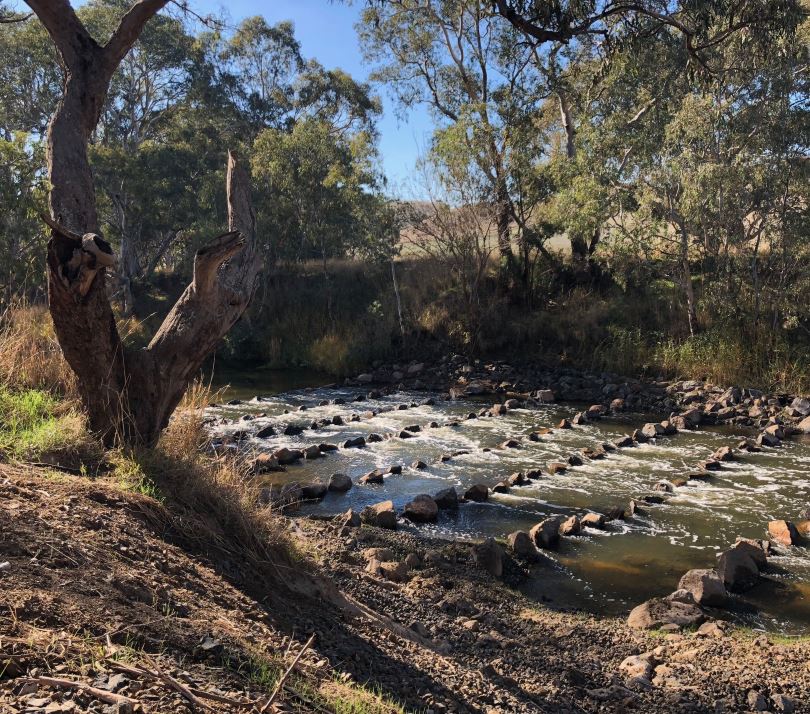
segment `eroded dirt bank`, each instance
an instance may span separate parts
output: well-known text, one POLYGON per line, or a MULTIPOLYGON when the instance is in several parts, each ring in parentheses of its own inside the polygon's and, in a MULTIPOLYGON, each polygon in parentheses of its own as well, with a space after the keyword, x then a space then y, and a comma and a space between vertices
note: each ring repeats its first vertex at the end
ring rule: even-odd
POLYGON ((313 632, 316 638, 269 711, 398 712, 394 699, 407 711, 509 712, 686 711, 808 711, 810 643, 778 640, 730 629, 706 627, 703 632, 641 633, 628 629, 623 620, 555 611, 526 599, 508 585, 518 580, 517 564, 507 563, 504 581, 498 581, 474 564, 469 546, 432 541, 368 527, 345 529, 330 521, 283 521, 302 555, 278 569, 250 563, 243 553, 229 552, 226 536, 216 551, 179 533, 161 503, 78 477, 45 478, 38 472, 0 466, 0 561, 7 563, 0 572, 0 712, 123 711, 130 706, 153 712, 187 711, 189 706, 216 711, 257 711, 265 705, 281 673, 313 632), (291 571, 307 567, 334 582, 306 592, 291 571), (370 559, 390 560, 404 565, 395 580, 367 571, 370 559), (46 677, 85 683, 99 691, 63 691, 46 677), (383 697, 372 695, 349 683, 367 684, 383 697), (368 552, 369 548, 387 548, 391 554, 368 552), (266 568, 276 582, 255 572, 266 568))

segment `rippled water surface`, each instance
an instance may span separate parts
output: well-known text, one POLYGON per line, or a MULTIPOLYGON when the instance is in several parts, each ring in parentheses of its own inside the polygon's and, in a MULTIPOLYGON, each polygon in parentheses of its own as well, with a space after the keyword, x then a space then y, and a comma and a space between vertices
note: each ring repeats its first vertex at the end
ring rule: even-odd
MULTIPOLYGON (((524 436, 539 427, 550 427, 579 410, 575 404, 554 404, 510 411, 506 416, 462 420, 458 426, 444 425, 479 409, 490 402, 441 401, 425 406, 426 393, 400 393, 359 403, 350 402, 359 392, 355 389, 316 388, 296 390, 231 407, 213 408, 210 413, 231 418, 264 413, 268 416, 219 428, 222 432, 243 428, 255 433, 263 425, 305 424, 340 413, 347 424, 304 431, 303 435, 252 439, 250 446, 265 451, 328 442, 339 444, 352 436, 395 433, 415 423, 424 429, 409 440, 391 439, 359 449, 342 449, 316 460, 289 466, 286 473, 268 474, 267 483, 320 480, 340 471, 355 479, 372 470, 402 464, 402 475, 386 475, 384 485, 356 485, 346 494, 330 494, 318 504, 304 506, 301 513, 335 514, 390 498, 399 509, 416 494, 432 493, 451 485, 462 491, 475 482, 492 486, 513 472, 545 468, 549 461, 564 460, 571 453, 629 433, 647 421, 643 415, 624 415, 568 430, 555 429, 535 443, 524 438, 519 449, 497 448, 507 438, 524 436), (384 409, 376 416, 349 423, 350 415, 384 409), (317 406, 322 400, 346 399, 346 405, 317 406), (417 458, 429 464, 424 471, 409 467, 417 458), (442 454, 467 451, 442 464, 442 454), (439 428, 426 428, 434 420, 439 428)), ((769 519, 795 519, 810 503, 810 440, 786 441, 782 448, 741 455, 707 480, 693 480, 670 495, 664 504, 647 506, 631 520, 612 522, 606 531, 589 530, 578 537, 564 538, 551 563, 538 565, 524 587, 528 594, 559 606, 619 614, 651 596, 672 592, 682 574, 691 567, 713 567, 718 553, 740 537, 764 538, 769 519)), ((417 527, 436 536, 459 538, 501 537, 519 528, 527 529, 546 516, 599 510, 650 495, 657 480, 684 477, 721 445, 735 445, 742 433, 726 427, 687 432, 609 454, 606 458, 512 489, 509 494, 492 494, 487 504, 464 504, 457 513, 441 512, 437 524, 417 527)), ((789 632, 810 632, 810 551, 793 547, 788 555, 773 558, 776 584, 764 583, 745 595, 763 611, 749 618, 749 624, 789 632)))

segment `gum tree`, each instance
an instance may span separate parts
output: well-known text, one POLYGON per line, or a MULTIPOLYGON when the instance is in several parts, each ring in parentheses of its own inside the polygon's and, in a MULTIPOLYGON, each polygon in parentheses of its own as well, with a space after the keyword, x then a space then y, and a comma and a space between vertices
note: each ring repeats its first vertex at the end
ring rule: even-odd
POLYGON ((47 164, 50 183, 48 224, 52 232, 47 251, 49 307, 65 358, 76 374, 91 428, 108 443, 154 445, 193 377, 218 342, 243 313, 254 294, 259 264, 255 248, 255 218, 250 202, 247 173, 230 154, 228 158, 227 185, 229 231, 199 250, 195 257, 193 279, 146 348, 134 350, 123 345, 106 291, 106 271, 117 262, 109 245, 100 235, 93 176, 88 158, 88 141, 99 121, 114 73, 146 25, 170 0, 140 0, 129 7, 104 45, 93 37, 66 0, 26 0, 46 29, 59 56, 64 78, 61 98, 47 128, 47 164))

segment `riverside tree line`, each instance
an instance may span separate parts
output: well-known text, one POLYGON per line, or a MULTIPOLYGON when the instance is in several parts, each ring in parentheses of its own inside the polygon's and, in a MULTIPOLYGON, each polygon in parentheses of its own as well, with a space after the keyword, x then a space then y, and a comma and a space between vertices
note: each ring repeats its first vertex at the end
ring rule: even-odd
MULTIPOLYGON (((358 40, 374 71, 369 84, 303 56, 292 25, 252 17, 237 23, 196 13, 193 3, 159 3, 113 72, 86 142, 99 225, 67 227, 79 234, 92 229, 112 244, 119 260, 106 285, 119 316, 163 314, 192 274, 195 252, 229 221, 223 186, 227 150, 242 157, 251 177, 259 276, 253 306, 228 339, 229 355, 279 364, 306 363, 337 371, 416 350, 517 351, 522 357, 544 354, 596 367, 702 372, 720 378, 744 377, 795 388, 807 385, 810 337, 810 246, 808 242, 808 5, 796 0, 546 3, 530 0, 369 0, 357 28, 358 40), (417 104, 429 105, 436 128, 410 187, 387 186, 375 144, 383 92, 403 114, 417 104)), ((46 130, 65 88, 64 57, 39 16, 0 6, 0 294, 5 303, 44 296, 47 228, 40 218, 50 189, 45 147, 46 130)), ((75 15, 98 45, 106 43, 136 4, 128 0, 90 0, 75 15)))

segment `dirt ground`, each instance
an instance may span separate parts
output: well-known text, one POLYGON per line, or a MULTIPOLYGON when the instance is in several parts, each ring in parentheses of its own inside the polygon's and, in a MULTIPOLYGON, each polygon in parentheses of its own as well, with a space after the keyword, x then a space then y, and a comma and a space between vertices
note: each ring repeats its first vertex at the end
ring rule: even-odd
POLYGON ((256 564, 223 543, 215 551, 186 536, 160 502, 98 481, 0 465, 0 712, 256 711, 371 712, 467 712, 485 714, 521 712, 665 712, 810 711, 810 642, 786 642, 718 626, 705 632, 638 633, 621 620, 554 611, 523 597, 507 584, 519 576, 519 565, 510 561, 500 581, 473 564, 469 545, 437 542, 368 527, 343 529, 328 521, 283 520, 299 554, 285 562, 256 564), (386 560, 402 564, 395 573, 368 572, 369 548, 387 549, 386 560), (300 654, 289 676, 278 680, 300 654))

